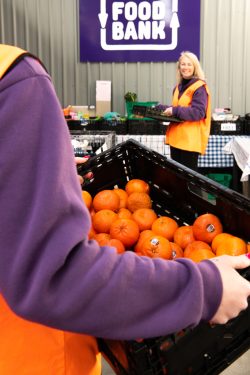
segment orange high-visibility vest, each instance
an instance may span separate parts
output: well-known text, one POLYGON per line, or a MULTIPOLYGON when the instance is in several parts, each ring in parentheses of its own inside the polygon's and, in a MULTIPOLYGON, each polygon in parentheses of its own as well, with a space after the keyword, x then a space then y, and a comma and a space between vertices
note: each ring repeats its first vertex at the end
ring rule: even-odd
MULTIPOLYGON (((97 340, 93 337, 81 334, 77 334, 54 329, 38 324, 27 321, 14 314, 7 305, 0 293, 0 374, 5 375, 101 375, 101 355, 98 349, 97 340)), ((30 54, 19 48, 0 44, 0 80, 8 70, 19 58, 30 54)))
POLYGON ((211 103, 209 91, 207 86, 205 82, 201 80, 198 80, 188 87, 181 96, 179 99, 179 91, 178 86, 176 86, 173 97, 172 106, 180 106, 187 107, 191 105, 193 95, 196 90, 202 86, 204 86, 206 90, 208 95, 208 99, 206 111, 206 117, 198 121, 186 121, 182 123, 176 124, 174 123, 169 126, 166 133, 166 143, 173 147, 188 151, 197 152, 201 154, 205 154, 210 132, 211 120, 211 103))

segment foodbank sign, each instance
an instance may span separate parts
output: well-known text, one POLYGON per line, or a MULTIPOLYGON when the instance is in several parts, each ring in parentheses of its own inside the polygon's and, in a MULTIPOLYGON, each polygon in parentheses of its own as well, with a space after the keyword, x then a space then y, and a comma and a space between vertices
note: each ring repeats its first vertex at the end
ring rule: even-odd
POLYGON ((92 62, 144 62, 177 61, 182 50, 190 50, 199 56, 200 36, 200 0, 155 0, 141 1, 137 0, 131 1, 99 0, 92 0, 90 3, 85 0, 80 0, 80 60, 92 62))

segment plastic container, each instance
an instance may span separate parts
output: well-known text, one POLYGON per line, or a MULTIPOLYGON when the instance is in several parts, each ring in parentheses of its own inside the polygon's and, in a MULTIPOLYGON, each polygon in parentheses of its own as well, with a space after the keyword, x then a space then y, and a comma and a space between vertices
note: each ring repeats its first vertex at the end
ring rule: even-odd
MULTIPOLYGON (((159 103, 156 101, 138 102, 130 102, 126 101, 127 118, 130 119, 135 119, 136 117, 137 116, 133 115, 133 109, 134 105, 139 106, 144 106, 149 107, 157 105, 159 103)), ((152 119, 145 117, 143 117, 144 120, 148 120, 152 121, 152 119)))
POLYGON ((250 135, 250 113, 247 113, 245 116, 244 130, 244 134, 246 135, 250 135))
MULTIPOLYGON (((128 140, 92 158, 82 166, 80 173, 84 175, 89 171, 93 171, 94 179, 90 184, 84 185, 84 189, 94 194, 103 189, 109 189, 117 186, 123 188, 128 180, 134 178, 142 178, 150 184, 153 207, 158 214, 172 216, 181 224, 191 224, 198 215, 207 212, 217 215, 223 223, 224 231, 248 240, 250 239, 250 200, 238 193, 224 186, 169 159, 133 140, 128 140), (215 200, 211 201, 205 196, 213 193, 215 200)), ((236 318, 224 325, 218 325, 212 326, 205 322, 192 329, 188 329, 165 336, 137 341, 123 341, 99 339, 100 348, 104 356, 117 375, 215 375, 220 373, 245 352, 250 348, 250 306, 236 318)), ((250 268, 242 273, 245 278, 250 280, 250 268)))
POLYGON ((211 129, 210 134, 213 135, 243 135, 245 131, 245 119, 241 117, 234 121, 233 120, 229 121, 211 121, 211 129))

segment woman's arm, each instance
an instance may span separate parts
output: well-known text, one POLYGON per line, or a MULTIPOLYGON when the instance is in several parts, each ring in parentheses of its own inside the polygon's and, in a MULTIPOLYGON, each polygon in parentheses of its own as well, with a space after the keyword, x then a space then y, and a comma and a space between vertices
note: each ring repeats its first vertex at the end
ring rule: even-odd
MULTIPOLYGON (((130 339, 138 337, 151 337, 167 334, 197 324, 202 320, 211 320, 221 303, 223 282, 221 272, 228 273, 235 284, 234 290, 243 283, 246 289, 247 282, 233 273, 233 267, 221 270, 212 262, 206 261, 196 264, 187 259, 171 261, 141 257, 130 251, 120 255, 112 248, 106 247, 100 248, 97 242, 88 239, 91 222, 89 211, 83 203, 68 129, 59 102, 49 79, 40 67, 32 59, 24 59, 0 83, 1 122, 0 151, 0 175, 1 179, 0 194, 0 290, 10 307, 19 315, 27 319, 60 329, 84 333, 96 336, 119 339, 130 339), (13 107, 17 115, 13 117, 13 107)), ((230 318, 231 305, 224 303, 223 309, 230 318)), ((241 294, 238 302, 240 306, 244 298, 241 294)))

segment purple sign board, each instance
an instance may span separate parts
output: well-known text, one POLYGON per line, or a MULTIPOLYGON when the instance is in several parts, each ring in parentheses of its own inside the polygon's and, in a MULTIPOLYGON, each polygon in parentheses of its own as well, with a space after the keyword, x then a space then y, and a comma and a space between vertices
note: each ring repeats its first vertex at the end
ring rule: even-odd
POLYGON ((199 57, 200 41, 200 0, 135 0, 131 1, 101 0, 79 0, 80 8, 80 58, 81 62, 146 62, 177 61, 181 52, 188 49, 199 57))

